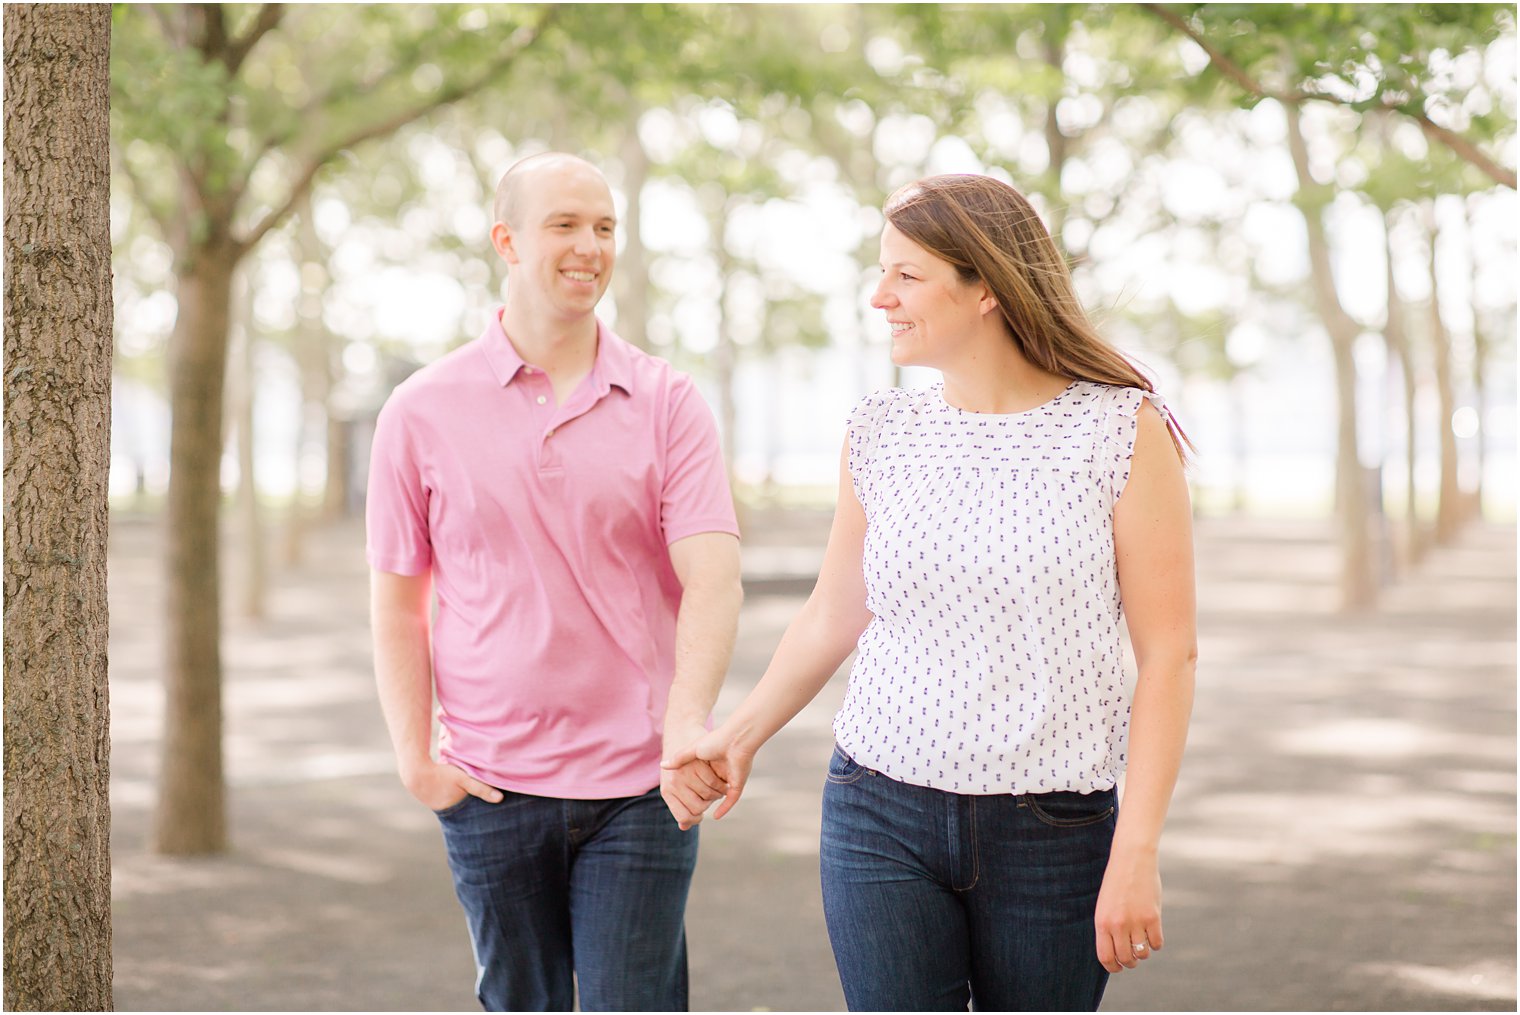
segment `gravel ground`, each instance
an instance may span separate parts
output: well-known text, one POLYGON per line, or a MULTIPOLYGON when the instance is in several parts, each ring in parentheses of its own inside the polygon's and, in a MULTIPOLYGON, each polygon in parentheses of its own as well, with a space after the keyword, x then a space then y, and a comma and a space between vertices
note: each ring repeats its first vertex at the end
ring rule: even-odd
MULTIPOLYGON (((1201 668, 1192 737, 1163 847, 1168 947, 1151 962, 1111 980, 1105 1010, 1514 1010, 1516 1006, 1516 551, 1514 526, 1478 525, 1387 592, 1378 612, 1351 618, 1333 613, 1335 555, 1325 523, 1208 519, 1198 525, 1201 668)), ((349 523, 313 535, 305 563, 274 576, 266 621, 229 621, 224 643, 231 852, 215 859, 171 860, 147 852, 161 719, 160 533, 156 521, 124 514, 113 523, 111 556, 115 1002, 121 1010, 475 1010, 468 939, 452 891, 435 820, 399 787, 371 681, 361 529, 349 523)), ((817 877, 818 802, 843 673, 762 754, 745 800, 729 819, 702 825, 702 854, 688 912, 694 1010, 839 1010, 844 1007, 825 933, 817 877)), ((717 708, 725 715, 754 683, 806 590, 828 527, 826 516, 762 514, 751 520, 746 549, 748 592, 732 674, 717 708)))

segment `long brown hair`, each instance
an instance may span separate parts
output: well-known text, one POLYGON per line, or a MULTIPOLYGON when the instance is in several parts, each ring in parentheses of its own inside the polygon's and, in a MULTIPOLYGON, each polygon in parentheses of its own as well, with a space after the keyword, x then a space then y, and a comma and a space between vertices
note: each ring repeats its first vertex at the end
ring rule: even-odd
MULTIPOLYGON (((887 201, 884 211, 887 220, 910 240, 953 265, 964 283, 982 282, 992 292, 1013 343, 1029 362, 1051 373, 1076 379, 1154 391, 1154 385, 1135 365, 1099 335, 1077 297, 1067 263, 1029 201, 1016 188, 988 176, 955 174, 928 177, 898 189, 887 201)), ((1176 449, 1185 462, 1192 444, 1169 411, 1162 414, 1176 449)))

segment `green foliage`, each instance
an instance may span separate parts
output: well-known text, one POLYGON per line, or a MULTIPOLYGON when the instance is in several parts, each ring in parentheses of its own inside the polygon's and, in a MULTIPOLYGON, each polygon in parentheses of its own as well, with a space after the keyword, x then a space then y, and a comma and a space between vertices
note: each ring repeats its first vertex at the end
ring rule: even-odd
MULTIPOLYGON (((1515 130, 1514 88, 1496 97, 1472 69, 1481 66, 1486 50, 1505 36, 1512 47, 1516 20, 1512 6, 1489 4, 1315 4, 1269 5, 1192 4, 1170 6, 1148 5, 1160 20, 1181 19, 1180 28, 1207 50, 1216 73, 1207 77, 1214 82, 1228 81, 1227 94, 1248 107, 1268 97, 1295 104, 1313 99, 1338 103, 1358 113, 1395 111, 1422 125, 1442 145, 1479 169, 1485 178, 1514 187, 1514 169, 1498 165, 1482 148, 1500 149, 1515 130)), ((1441 185, 1458 189, 1486 185, 1473 172, 1440 173, 1441 185)))
MULTIPOLYGON (((1433 97, 1449 97, 1455 85, 1435 71, 1439 58, 1483 47, 1514 27, 1513 8, 1504 4, 1190 4, 1173 6, 1197 31, 1246 72, 1278 92, 1331 95, 1359 110, 1385 107, 1418 111, 1433 97)), ((1242 101, 1256 101, 1260 96, 1246 96, 1242 101)))
POLYGON ((349 144, 388 134, 420 115, 462 97, 508 71, 525 30, 546 16, 542 5, 445 5, 308 5, 276 9, 250 5, 126 6, 117 9, 113 42, 113 131, 123 152, 123 168, 139 182, 140 195, 163 224, 190 214, 203 223, 183 236, 168 236, 180 249, 264 219, 349 144))

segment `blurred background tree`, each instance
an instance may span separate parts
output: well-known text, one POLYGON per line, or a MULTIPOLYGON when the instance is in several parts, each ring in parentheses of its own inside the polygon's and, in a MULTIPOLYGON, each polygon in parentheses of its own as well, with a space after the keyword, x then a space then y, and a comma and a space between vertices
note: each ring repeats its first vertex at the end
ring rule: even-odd
MULTIPOLYGON (((218 852, 226 845, 221 739, 220 591, 217 537, 224 383, 229 337, 247 299, 234 303, 234 277, 251 251, 288 218, 318 175, 349 149, 393 132, 479 90, 508 73, 521 53, 537 42, 554 8, 424 6, 306 7, 193 5, 119 7, 113 34, 113 123, 120 153, 118 167, 171 251, 177 312, 168 350, 169 400, 172 418, 168 496, 166 731, 156 843, 161 851, 180 854, 218 852)), ((238 372, 247 374, 252 356, 247 352, 238 372)))
MULTIPOLYGON (((1465 103, 1472 90, 1446 68, 1459 54, 1489 46, 1514 25, 1512 13, 1487 4, 1424 5, 1402 8, 1336 4, 1242 8, 1232 5, 1189 5, 1178 8, 1146 3, 1145 7, 1206 52, 1211 68, 1229 82, 1248 106, 1270 99, 1283 108, 1298 188, 1294 203, 1303 215, 1316 311, 1333 347, 1339 410, 1335 496, 1343 554, 1342 599, 1348 608, 1365 608, 1375 601, 1378 581, 1369 504, 1370 491, 1359 452, 1355 344, 1365 327, 1346 310, 1332 263, 1327 211, 1342 190, 1339 180, 1317 178, 1302 123, 1305 104, 1330 105, 1349 111, 1322 143, 1331 153, 1315 161, 1334 173, 1371 113, 1386 112, 1415 124, 1428 139, 1513 192, 1516 172, 1497 163, 1487 151, 1503 134, 1513 135, 1513 116, 1474 111, 1465 103)), ((1437 525, 1438 538, 1449 540, 1456 528, 1456 444, 1449 425, 1454 410, 1448 341, 1437 310, 1432 317, 1437 385, 1440 395, 1441 494, 1437 525)))
POLYGON ((1365 609, 1429 539, 1448 538, 1479 510, 1513 513, 1513 481, 1481 483, 1495 450, 1512 448, 1515 293, 1515 37, 1513 8, 1497 5, 457 5, 380 7, 247 5, 117 8, 113 57, 114 230, 118 279, 117 506, 164 513, 170 536, 166 727, 157 848, 184 854, 225 848, 220 708, 218 513, 235 517, 237 613, 259 615, 263 571, 300 559, 304 539, 359 512, 373 412, 408 371, 477 334, 507 279, 487 240, 494 183, 517 157, 552 148, 580 152, 605 167, 621 210, 620 258, 603 315, 623 336, 692 372, 715 408, 741 505, 827 502, 846 411, 870 389, 931 379, 890 365, 880 314, 869 309, 884 198, 927 172, 989 172, 1026 190, 1068 252, 1080 290, 1108 335, 1153 374, 1203 448, 1192 476, 1198 511, 1317 511, 1337 520, 1344 606, 1365 609), (285 522, 279 555, 263 552, 270 507, 285 522))

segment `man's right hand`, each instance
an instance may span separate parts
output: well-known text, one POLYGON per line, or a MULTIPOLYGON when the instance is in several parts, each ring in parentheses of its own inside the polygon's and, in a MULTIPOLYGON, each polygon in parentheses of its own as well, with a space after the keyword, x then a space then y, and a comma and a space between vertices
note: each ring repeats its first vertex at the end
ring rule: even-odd
POLYGON ((753 763, 754 749, 740 746, 737 735, 729 731, 727 723, 666 757, 662 763, 662 769, 675 770, 694 762, 706 762, 723 785, 723 799, 713 814, 714 820, 720 819, 729 812, 738 801, 746 784, 753 763))
POLYGON ((474 778, 455 766, 428 759, 409 767, 401 773, 404 787, 421 803, 433 811, 444 810, 460 802, 465 796, 472 795, 491 803, 499 803, 504 795, 497 789, 474 778))

